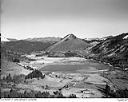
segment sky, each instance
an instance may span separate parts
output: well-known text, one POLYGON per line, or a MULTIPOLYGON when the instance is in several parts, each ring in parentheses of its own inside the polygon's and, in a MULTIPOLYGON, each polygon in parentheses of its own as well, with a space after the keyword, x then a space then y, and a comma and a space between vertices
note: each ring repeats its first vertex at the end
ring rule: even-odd
POLYGON ((11 38, 21 39, 37 37, 63 37, 68 34, 73 34, 80 38, 88 38, 103 37, 111 35, 115 35, 128 32, 128 0, 1 0, 1 34, 6 37, 11 38))

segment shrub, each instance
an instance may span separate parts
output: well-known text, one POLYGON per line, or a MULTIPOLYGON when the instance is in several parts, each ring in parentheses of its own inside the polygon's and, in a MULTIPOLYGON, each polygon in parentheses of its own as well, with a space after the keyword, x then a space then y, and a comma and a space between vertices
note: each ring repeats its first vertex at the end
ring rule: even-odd
POLYGON ((72 94, 68 97, 71 98, 76 98, 76 95, 74 94, 72 94))
POLYGON ((55 96, 55 98, 64 98, 64 97, 61 92, 57 91, 55 92, 53 92, 55 96))
POLYGON ((12 60, 14 61, 12 62, 18 62, 19 64, 20 60, 16 58, 12 60))
POLYGON ((42 95, 43 98, 46 98, 50 97, 50 93, 48 92, 43 92, 42 95))

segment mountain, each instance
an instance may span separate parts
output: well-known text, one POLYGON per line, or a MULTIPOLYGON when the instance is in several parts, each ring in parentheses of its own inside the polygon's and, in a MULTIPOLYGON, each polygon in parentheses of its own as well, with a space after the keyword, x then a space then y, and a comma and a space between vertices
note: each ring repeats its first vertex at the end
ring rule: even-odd
POLYGON ((91 48, 91 53, 94 53, 90 55, 92 57, 98 60, 100 60, 111 64, 117 67, 119 67, 128 68, 128 33, 124 33, 116 36, 111 37, 113 36, 106 38, 108 39, 104 40, 91 48))
POLYGON ((61 40, 61 38, 57 37, 45 37, 43 38, 31 38, 25 39, 23 40, 34 42, 57 42, 61 40))
POLYGON ((85 41, 81 39, 76 37, 76 36, 72 34, 67 34, 69 35, 66 35, 63 39, 51 46, 46 50, 49 52, 54 52, 65 51, 63 52, 68 51, 83 50, 90 46, 90 44, 85 41))
POLYGON ((1 42, 7 42, 11 40, 8 40, 8 38, 1 36, 1 42))
MULTIPOLYGON (((12 41, 16 41, 18 39, 11 38, 7 38, 2 35, 1 38, 1 42, 7 42, 12 41)), ((1 35, 1 34, 0 33, 0 35, 1 35)))

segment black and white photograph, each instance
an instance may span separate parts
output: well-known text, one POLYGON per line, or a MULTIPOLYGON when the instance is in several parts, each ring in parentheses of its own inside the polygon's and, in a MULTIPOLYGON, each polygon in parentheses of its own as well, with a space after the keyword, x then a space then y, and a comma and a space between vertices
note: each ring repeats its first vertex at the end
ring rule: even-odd
POLYGON ((25 98, 56 99, 61 98, 65 100, 68 99, 108 99, 125 98, 127 102, 128 94, 128 0, 1 0, 1 7, 0 11, 1 15, 0 29, 1 45, 1 77, 0 81, 1 93, 0 92, 1 99, 21 98, 21 99, 25 98))

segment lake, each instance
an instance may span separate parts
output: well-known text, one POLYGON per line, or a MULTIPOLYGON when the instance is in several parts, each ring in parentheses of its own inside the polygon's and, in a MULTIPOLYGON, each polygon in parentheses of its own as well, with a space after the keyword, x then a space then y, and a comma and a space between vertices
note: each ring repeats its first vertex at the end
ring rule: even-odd
MULTIPOLYGON (((82 59, 78 58, 78 61, 75 57, 73 61, 73 58, 71 58, 67 59, 69 58, 64 59, 62 58, 61 60, 57 60, 55 63, 54 61, 51 63, 46 65, 39 70, 44 71, 52 71, 50 72, 54 71, 53 72, 57 71, 62 72, 60 71, 65 72, 95 72, 99 70, 105 70, 111 68, 110 66, 100 63, 99 63, 95 61, 85 59, 81 58, 82 59)), ((53 60, 55 60, 54 58, 53 60)))

